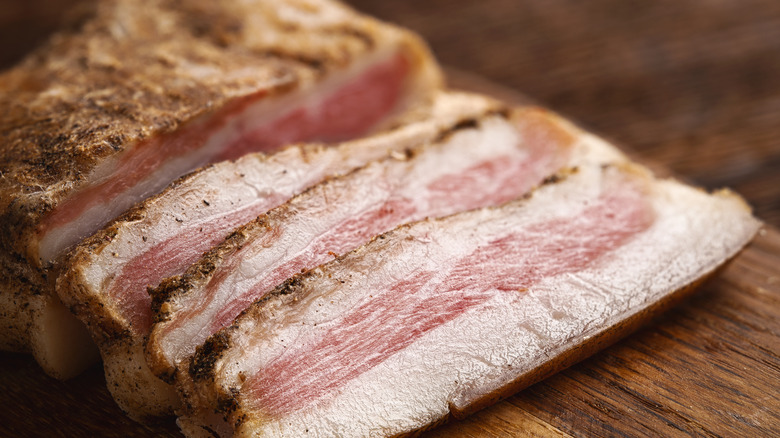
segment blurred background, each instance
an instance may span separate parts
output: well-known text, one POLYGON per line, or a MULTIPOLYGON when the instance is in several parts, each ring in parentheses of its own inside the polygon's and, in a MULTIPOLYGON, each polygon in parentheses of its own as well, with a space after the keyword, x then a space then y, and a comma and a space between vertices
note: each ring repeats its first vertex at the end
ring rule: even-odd
MULTIPOLYGON (((499 85, 522 93, 535 101, 569 117, 589 129, 636 152, 640 159, 658 162, 684 178, 708 188, 732 187, 746 197, 763 220, 780 227, 780 30, 780 1, 772 0, 420 0, 347 0, 354 8, 420 32, 446 67, 474 74, 499 85)), ((75 22, 89 10, 90 0, 0 0, 0 68, 8 67, 41 42, 53 29, 65 22, 75 22)))

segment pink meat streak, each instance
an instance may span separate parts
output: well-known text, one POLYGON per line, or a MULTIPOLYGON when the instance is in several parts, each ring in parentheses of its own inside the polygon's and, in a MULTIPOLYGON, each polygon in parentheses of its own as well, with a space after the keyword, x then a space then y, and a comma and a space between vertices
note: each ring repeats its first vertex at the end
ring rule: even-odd
POLYGON ((604 194, 575 217, 559 218, 514 231, 484 245, 457 261, 446 275, 435 272, 416 272, 413 277, 395 283, 382 290, 373 291, 370 299, 319 335, 317 339, 299 346, 291 345, 283 354, 248 378, 242 389, 250 403, 272 416, 281 416, 324 401, 334 396, 349 382, 406 348, 432 330, 486 303, 492 296, 502 293, 520 293, 545 278, 582 270, 647 228, 655 217, 646 198, 633 184, 626 184, 604 194))
POLYGON ((397 106, 408 76, 410 66, 408 60, 399 52, 389 60, 371 67, 359 77, 326 98, 321 104, 310 107, 301 107, 281 116, 271 123, 247 132, 243 138, 227 147, 215 161, 234 159, 257 150, 270 151, 281 145, 304 141, 339 142, 359 137, 377 125, 391 110, 397 106))

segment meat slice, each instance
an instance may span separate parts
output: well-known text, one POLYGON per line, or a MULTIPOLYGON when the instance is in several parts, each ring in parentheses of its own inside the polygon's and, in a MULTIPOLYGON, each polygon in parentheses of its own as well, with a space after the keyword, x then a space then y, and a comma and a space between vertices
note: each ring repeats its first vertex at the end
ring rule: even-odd
POLYGON ((490 116, 463 127, 443 140, 403 155, 372 163, 345 176, 328 181, 311 189, 238 230, 223 244, 209 252, 183 275, 166 280, 153 293, 153 308, 157 313, 147 348, 152 371, 170 381, 179 363, 187 360, 207 338, 232 321, 243 309, 292 275, 325 262, 400 224, 429 217, 436 217, 484 206, 501 204, 522 195, 545 178, 571 162, 606 161, 621 157, 614 149, 592 137, 580 137, 576 129, 538 108, 516 109, 507 119, 499 115, 490 116))
POLYGON ((204 164, 234 158, 253 151, 270 151, 287 143, 306 140, 334 142, 357 137, 383 127, 412 104, 426 100, 440 84, 440 74, 424 45, 412 34, 361 15, 334 1, 263 0, 218 2, 195 0, 183 3, 166 0, 111 0, 99 3, 95 15, 78 30, 60 33, 14 68, 0 75, 0 245, 3 268, 0 324, 9 328, 0 335, 0 347, 33 350, 48 372, 65 378, 68 373, 51 356, 52 343, 34 343, 39 337, 34 328, 58 313, 39 301, 51 299, 51 273, 46 272, 64 252, 140 200, 160 191, 176 178, 204 164))
POLYGON ((606 345, 650 315, 655 308, 714 271, 749 241, 759 226, 740 197, 726 191, 710 195, 672 181, 657 181, 639 167, 625 164, 614 166, 585 166, 550 180, 530 197, 495 208, 486 208, 402 226, 335 260, 287 281, 245 310, 233 324, 210 338, 177 377, 189 411, 179 422, 188 435, 196 436, 208 430, 234 436, 397 436, 462 415, 512 393, 606 345))
POLYGON ((146 365, 143 348, 152 323, 151 300, 147 292, 148 286, 157 286, 163 278, 182 273, 208 250, 225 239, 231 231, 333 174, 345 173, 372 160, 384 157, 390 152, 404 154, 406 150, 445 135, 459 125, 507 110, 501 103, 476 95, 450 92, 438 94, 430 106, 420 107, 404 116, 399 127, 368 138, 329 147, 315 144, 288 147, 272 155, 252 154, 235 161, 222 162, 192 173, 178 180, 163 192, 140 203, 101 231, 86 239, 66 257, 57 286, 59 296, 89 328, 101 350, 108 386, 119 405, 135 419, 165 413, 179 401, 173 388, 157 379, 146 365))

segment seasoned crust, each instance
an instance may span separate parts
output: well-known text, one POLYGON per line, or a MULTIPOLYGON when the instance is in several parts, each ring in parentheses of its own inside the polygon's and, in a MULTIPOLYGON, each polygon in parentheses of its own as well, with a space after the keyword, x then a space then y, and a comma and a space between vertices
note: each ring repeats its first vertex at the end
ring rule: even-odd
POLYGON ((170 312, 170 303, 178 296, 187 292, 210 279, 212 275, 223 259, 239 250, 249 238, 247 229, 264 227, 263 218, 261 217, 230 234, 223 243, 207 252, 197 263, 189 268, 185 273, 162 280, 159 286, 148 289, 152 299, 152 310, 155 323, 166 321, 170 312))
MULTIPOLYGON (((270 0, 213 2, 206 0, 182 2, 171 0, 114 0, 98 3, 96 16, 77 31, 65 31, 53 36, 50 41, 14 68, 0 75, 0 231, 0 244, 23 255, 33 226, 85 180, 99 162, 125 151, 133 144, 173 131, 192 120, 212 113, 239 97, 278 93, 299 87, 349 63, 371 49, 381 40, 398 40, 418 52, 416 38, 356 13, 338 3, 295 0, 280 2, 270 0)), ((418 63, 428 54, 418 53, 418 63)))
POLYGON ((36 272, 32 270, 19 258, 7 253, 0 253, 0 287, 11 292, 0 294, 0 327, 6 335, 0 342, 0 348, 6 351, 30 352, 31 346, 29 342, 30 336, 29 332, 32 321, 33 302, 40 294, 45 280, 36 272))

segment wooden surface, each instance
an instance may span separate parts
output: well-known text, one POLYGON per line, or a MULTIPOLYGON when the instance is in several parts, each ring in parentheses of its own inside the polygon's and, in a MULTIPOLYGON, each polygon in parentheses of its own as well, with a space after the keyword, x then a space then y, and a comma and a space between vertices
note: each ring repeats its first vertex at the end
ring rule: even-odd
MULTIPOLYGON (((641 160, 658 162, 687 179, 710 188, 731 186, 745 196, 755 208, 758 217, 777 227, 780 223, 780 2, 751 0, 646 0, 590 0, 584 3, 571 0, 402 0, 384 1, 350 0, 357 8, 420 31, 444 63, 496 83, 500 94, 510 87, 576 120, 589 129, 632 149, 641 160)), ((769 227, 726 269, 686 302, 647 328, 587 360, 465 420, 429 432, 430 437, 523 436, 780 436, 780 232, 769 227)), ((70 382, 57 382, 42 374, 29 356, 0 353, 0 436, 179 436, 171 421, 151 427, 138 425, 123 416, 107 394, 99 367, 70 382)), ((15 61, 64 15, 53 12, 67 3, 49 0, 0 0, 0 66, 15 61)), ((460 78, 460 82, 482 88, 481 81, 460 78)))

